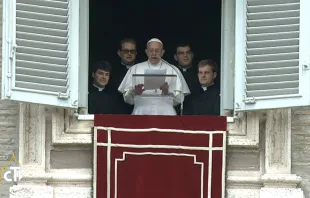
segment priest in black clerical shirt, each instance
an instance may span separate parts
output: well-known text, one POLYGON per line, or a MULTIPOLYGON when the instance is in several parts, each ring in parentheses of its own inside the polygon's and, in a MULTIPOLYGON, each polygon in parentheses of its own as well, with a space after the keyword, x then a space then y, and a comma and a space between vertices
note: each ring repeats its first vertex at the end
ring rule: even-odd
MULTIPOLYGON (((188 86, 191 92, 198 89, 196 88, 201 86, 198 80, 198 75, 197 77, 198 70, 196 66, 193 66, 193 60, 194 56, 191 45, 188 43, 180 43, 176 45, 176 51, 174 55, 174 58, 177 63, 178 68, 182 74, 185 79, 188 86)), ((192 94, 186 96, 183 103, 184 107, 190 105, 189 103, 191 100, 192 94)), ((181 112, 181 107, 179 104, 176 108, 177 113, 180 114, 181 112)))
POLYGON ((212 60, 201 60, 198 65, 198 78, 201 86, 196 89, 192 90, 191 95, 192 95, 190 99, 189 104, 184 106, 184 115, 207 115, 220 116, 220 91, 218 87, 214 83, 215 77, 216 79, 218 69, 217 68, 217 64, 212 60))
POLYGON ((106 61, 102 61, 95 64, 92 70, 93 83, 89 90, 88 101, 88 110, 89 114, 123 114, 124 110, 122 108, 121 103, 122 105, 121 95, 116 89, 109 85, 110 76, 112 75, 112 68, 110 64, 106 61))
POLYGON ((193 60, 194 56, 191 45, 187 43, 181 43, 176 46, 176 51, 174 55, 174 59, 177 61, 177 65, 179 69, 183 75, 190 90, 191 91, 199 86, 199 83, 197 75, 198 71, 196 66, 193 66, 193 60))
MULTIPOLYGON (((129 68, 135 64, 136 64, 137 49, 136 45, 136 41, 132 39, 127 38, 120 41, 119 48, 117 52, 118 55, 120 59, 119 61, 113 64, 113 74, 111 78, 110 86, 117 90, 122 81, 126 74, 129 68)), ((122 99, 122 105, 121 103, 122 109, 123 109, 125 114, 131 114, 133 110, 133 105, 130 105, 124 102, 123 97, 122 99)))

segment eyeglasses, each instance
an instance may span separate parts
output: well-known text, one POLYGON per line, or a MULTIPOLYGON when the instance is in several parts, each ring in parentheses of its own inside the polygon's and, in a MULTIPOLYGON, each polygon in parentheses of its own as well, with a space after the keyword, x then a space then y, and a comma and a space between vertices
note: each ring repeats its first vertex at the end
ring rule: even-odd
POLYGON ((131 50, 123 49, 125 50, 120 50, 125 54, 136 54, 136 50, 131 50))

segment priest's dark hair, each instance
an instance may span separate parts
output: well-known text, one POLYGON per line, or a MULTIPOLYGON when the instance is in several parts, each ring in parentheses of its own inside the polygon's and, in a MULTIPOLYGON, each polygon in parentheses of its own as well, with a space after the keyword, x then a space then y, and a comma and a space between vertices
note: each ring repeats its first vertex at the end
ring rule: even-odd
POLYGON ((218 71, 218 67, 216 63, 216 62, 211 59, 203 59, 205 60, 201 60, 198 64, 198 68, 201 67, 210 66, 212 69, 212 71, 217 73, 218 71))
POLYGON ((184 42, 178 42, 176 45, 175 49, 175 53, 177 53, 177 49, 180 47, 189 47, 192 51, 192 45, 190 43, 186 42, 182 41, 184 42))
POLYGON ((107 72, 111 72, 110 73, 112 72, 112 67, 110 63, 107 61, 104 60, 100 61, 94 64, 92 68, 92 72, 95 73, 96 73, 98 69, 103 70, 107 72))
POLYGON ((124 39, 120 41, 119 46, 119 50, 123 50, 122 49, 123 44, 127 43, 131 43, 135 45, 136 46, 137 46, 136 41, 134 39, 130 38, 124 38, 124 39))

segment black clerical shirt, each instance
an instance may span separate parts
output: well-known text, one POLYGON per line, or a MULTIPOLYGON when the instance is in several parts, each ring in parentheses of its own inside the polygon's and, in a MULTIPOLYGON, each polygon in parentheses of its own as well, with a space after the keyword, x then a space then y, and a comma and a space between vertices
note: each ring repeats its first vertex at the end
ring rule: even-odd
POLYGON ((91 86, 89 90, 88 101, 88 110, 89 114, 121 114, 123 113, 123 109, 120 105, 120 100, 119 102, 120 94, 114 88, 114 90, 108 87, 101 89, 103 88, 98 88, 94 86, 91 86))
MULTIPOLYGON (((201 87, 201 86, 199 82, 198 75, 198 71, 197 67, 191 66, 186 68, 179 66, 178 67, 178 68, 182 74, 191 92, 197 92, 195 91, 201 87)), ((187 109, 190 104, 191 100, 192 94, 188 95, 184 98, 183 106, 184 110, 187 109)), ((176 108, 177 114, 180 114, 181 112, 181 105, 178 105, 176 108)))
MULTIPOLYGON (((132 65, 125 65, 124 63, 120 62, 112 65, 112 72, 110 77, 110 81, 108 86, 115 90, 118 90, 118 88, 126 74, 128 70, 132 65)), ((131 105, 125 102, 121 93, 118 98, 118 103, 120 107, 122 110, 122 114, 131 114, 133 110, 133 105, 131 105)))
POLYGON ((184 106, 184 115, 208 115, 219 116, 220 114, 220 91, 218 87, 214 84, 210 86, 205 88, 201 87, 195 91, 194 91, 190 94, 192 95, 189 102, 188 101, 188 105, 184 106))
POLYGON ((114 88, 118 89, 118 88, 126 74, 128 70, 132 65, 125 65, 125 64, 121 62, 112 65, 112 72, 110 81, 109 85, 114 87, 114 88))
POLYGON ((187 68, 186 68, 179 66, 178 67, 182 74, 190 90, 191 91, 195 89, 200 86, 199 80, 198 77, 198 71, 197 67, 191 66, 187 68))

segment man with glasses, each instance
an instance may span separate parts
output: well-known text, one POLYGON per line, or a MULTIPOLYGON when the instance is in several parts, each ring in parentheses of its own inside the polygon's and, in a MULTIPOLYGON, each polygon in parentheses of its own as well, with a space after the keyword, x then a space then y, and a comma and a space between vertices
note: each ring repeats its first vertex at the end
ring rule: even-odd
POLYGON ((148 60, 144 62, 137 64, 130 68, 118 89, 123 94, 125 103, 134 105, 134 109, 132 114, 137 115, 177 115, 174 107, 182 102, 184 96, 190 94, 187 84, 184 78, 177 68, 162 59, 164 53, 163 44, 159 39, 154 38, 147 42, 147 49, 145 50, 148 60), (151 88, 146 85, 146 74, 157 74, 170 75, 170 77, 165 77, 164 82, 157 87, 151 88), (134 77, 138 75, 142 75, 142 77, 134 77))
POLYGON ((126 38, 120 41, 119 49, 118 49, 117 53, 120 58, 120 62, 115 64, 113 64, 114 70, 116 71, 112 77, 111 82, 112 80, 112 84, 117 88, 119 86, 127 72, 129 68, 135 64, 137 53, 136 42, 135 40, 126 38))
MULTIPOLYGON (((121 39, 117 53, 120 58, 120 62, 113 64, 113 69, 114 71, 112 76, 111 77, 111 87, 116 90, 119 86, 127 72, 129 68, 135 64, 137 53, 136 41, 132 39, 128 38, 126 38, 122 40, 121 39)), ((124 101, 121 97, 121 102, 119 105, 121 109, 122 109, 124 114, 131 114, 134 106, 124 102, 124 101)), ((122 95, 119 96, 122 97, 122 95)))

